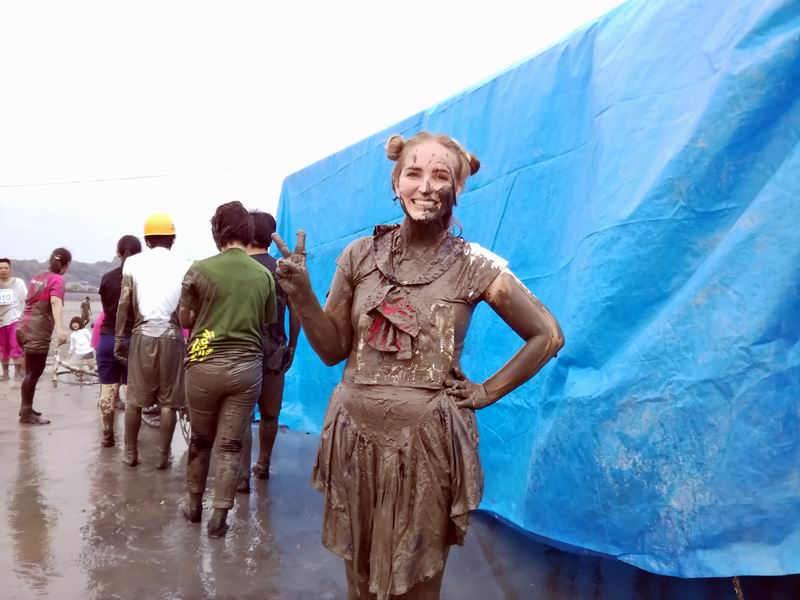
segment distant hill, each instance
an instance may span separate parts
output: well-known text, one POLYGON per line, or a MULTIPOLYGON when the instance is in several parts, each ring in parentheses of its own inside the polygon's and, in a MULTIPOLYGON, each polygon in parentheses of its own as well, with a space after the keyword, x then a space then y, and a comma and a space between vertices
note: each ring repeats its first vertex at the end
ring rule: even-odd
MULTIPOLYGON (((116 258, 113 262, 103 261, 92 263, 86 263, 78 261, 73 261, 64 278, 68 290, 93 292, 98 289, 103 274, 119 266, 119 262, 116 258)), ((27 284, 33 275, 48 268, 46 263, 33 260, 22 260, 11 258, 13 275, 22 278, 27 284)))

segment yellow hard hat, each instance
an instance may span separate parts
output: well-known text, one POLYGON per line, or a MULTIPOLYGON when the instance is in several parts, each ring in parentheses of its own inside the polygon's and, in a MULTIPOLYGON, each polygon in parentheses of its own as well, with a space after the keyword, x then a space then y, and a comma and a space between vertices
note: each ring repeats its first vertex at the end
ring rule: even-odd
POLYGON ((175 235, 176 233, 174 225, 171 218, 167 215, 162 213, 155 213, 147 217, 144 226, 144 236, 159 235, 175 235))

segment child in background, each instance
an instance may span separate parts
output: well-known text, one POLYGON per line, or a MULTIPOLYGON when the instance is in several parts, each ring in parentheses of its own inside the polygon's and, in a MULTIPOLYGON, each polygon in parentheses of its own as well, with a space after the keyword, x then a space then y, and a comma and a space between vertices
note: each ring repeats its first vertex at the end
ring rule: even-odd
POLYGON ((91 331, 87 328, 83 327, 83 321, 81 317, 73 317, 70 322, 70 328, 72 331, 70 335, 69 350, 69 360, 74 361, 80 361, 82 368, 87 371, 92 371, 91 361, 94 357, 94 351, 91 344, 92 338, 91 331))

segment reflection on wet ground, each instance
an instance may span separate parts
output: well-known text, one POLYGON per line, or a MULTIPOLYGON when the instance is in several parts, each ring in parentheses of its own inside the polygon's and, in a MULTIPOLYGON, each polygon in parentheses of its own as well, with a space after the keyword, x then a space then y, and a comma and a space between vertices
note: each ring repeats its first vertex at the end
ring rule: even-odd
MULTIPOLYGON (((34 405, 54 422, 50 426, 35 428, 19 426, 16 419, 19 397, 19 384, 0 382, 0 594, 0 598, 137 598, 336 599, 346 597, 342 562, 320 546, 321 498, 308 484, 317 437, 289 431, 280 432, 273 460, 273 477, 268 481, 255 481, 252 496, 238 495, 228 535, 222 539, 208 539, 204 527, 186 523, 178 512, 183 490, 186 445, 176 431, 172 466, 166 471, 155 471, 156 430, 143 426, 140 445, 141 465, 133 470, 122 465, 121 448, 101 449, 96 409, 98 386, 61 385, 53 390, 45 374, 34 405)), ((620 600, 630 598, 736 600, 731 579, 685 580, 655 576, 613 560, 568 554, 536 542, 487 514, 475 513, 466 547, 453 549, 444 582, 443 598, 596 599, 620 600)), ((758 598, 800 598, 798 578, 742 578, 744 599, 758 598)), ((117 414, 117 433, 121 441, 122 413, 117 414)))

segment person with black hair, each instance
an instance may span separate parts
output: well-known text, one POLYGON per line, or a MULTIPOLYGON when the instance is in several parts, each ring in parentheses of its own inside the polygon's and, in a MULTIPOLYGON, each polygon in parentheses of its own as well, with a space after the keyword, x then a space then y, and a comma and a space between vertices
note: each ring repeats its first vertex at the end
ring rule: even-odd
POLYGON ((253 225, 249 214, 240 202, 229 202, 218 207, 211 221, 211 232, 220 254, 194 263, 183 281, 179 312, 181 324, 191 330, 186 360, 186 394, 192 428, 187 465, 187 501, 183 514, 191 522, 201 522, 202 498, 205 490, 212 448, 216 445, 218 454, 212 505, 214 511, 207 525, 208 536, 221 537, 227 530, 227 513, 233 506, 245 430, 249 428, 250 416, 260 393, 262 380, 263 340, 262 333, 264 325, 275 320, 275 287, 270 271, 247 256, 246 249, 253 236, 253 225))
POLYGON ((67 333, 63 324, 63 306, 65 289, 63 276, 67 271, 72 259, 71 253, 65 248, 54 249, 49 258, 49 270, 34 275, 30 282, 21 325, 17 330, 17 339, 25 354, 25 375, 21 387, 20 423, 39 425, 49 424, 50 421, 41 417, 41 413, 33 409, 33 402, 36 386, 44 370, 54 328, 57 330, 59 346, 67 341, 67 333))
POLYGON ((70 320, 70 328, 71 332, 69 342, 69 358, 71 362, 79 361, 82 369, 87 372, 91 370, 91 359, 94 358, 94 351, 91 345, 91 331, 85 327, 84 318, 76 316, 70 320))
MULTIPOLYGON (((263 381, 258 403, 260 413, 259 434, 259 458, 252 468, 253 475, 260 479, 268 479, 270 474, 270 461, 278 430, 278 419, 282 403, 285 375, 292 363, 300 331, 300 322, 296 315, 288 305, 288 299, 276 278, 277 260, 267 253, 272 240, 271 236, 276 230, 275 218, 268 213, 256 210, 250 212, 254 230, 253 238, 246 251, 251 257, 269 270, 275 282, 276 294, 276 321, 267 325, 263 329, 264 348, 263 353, 263 381), (287 341, 285 329, 285 314, 288 310, 289 318, 289 336, 287 341)), ((246 427, 242 461, 237 491, 248 494, 250 490, 249 480, 251 467, 252 429, 246 427)))
POLYGON ((157 403, 160 408, 160 436, 156 468, 162 470, 168 467, 171 444, 177 419, 177 410, 183 407, 185 400, 184 393, 182 360, 185 348, 184 338, 176 313, 183 278, 191 265, 189 261, 170 251, 176 238, 174 225, 169 216, 160 213, 148 216, 144 228, 144 236, 148 250, 129 257, 123 265, 121 289, 115 320, 114 357, 128 365, 128 383, 125 414, 125 448, 123 462, 132 468, 138 465, 138 436, 141 424, 141 410, 157 403), (129 344, 126 338, 130 312, 134 315, 129 344))
MULTIPOLYGON (((99 293, 103 309, 104 318, 100 328, 99 342, 96 350, 98 375, 100 380, 100 394, 99 409, 103 436, 101 444, 104 448, 115 446, 114 431, 114 409, 121 385, 127 384, 127 364, 114 357, 116 318, 122 285, 123 269, 127 258, 140 253, 142 249, 141 243, 138 238, 132 235, 124 235, 118 241, 115 254, 121 261, 120 266, 104 274, 100 282, 99 293)), ((123 332, 123 342, 129 345, 134 323, 134 311, 129 311, 123 332)))
POLYGON ((9 367, 10 363, 14 365, 15 371, 14 376, 15 380, 21 380, 23 376, 23 352, 17 341, 16 332, 17 324, 23 313, 27 294, 27 287, 21 278, 13 276, 10 258, 0 258, 0 362, 2 366, 1 382, 10 380, 9 367))

